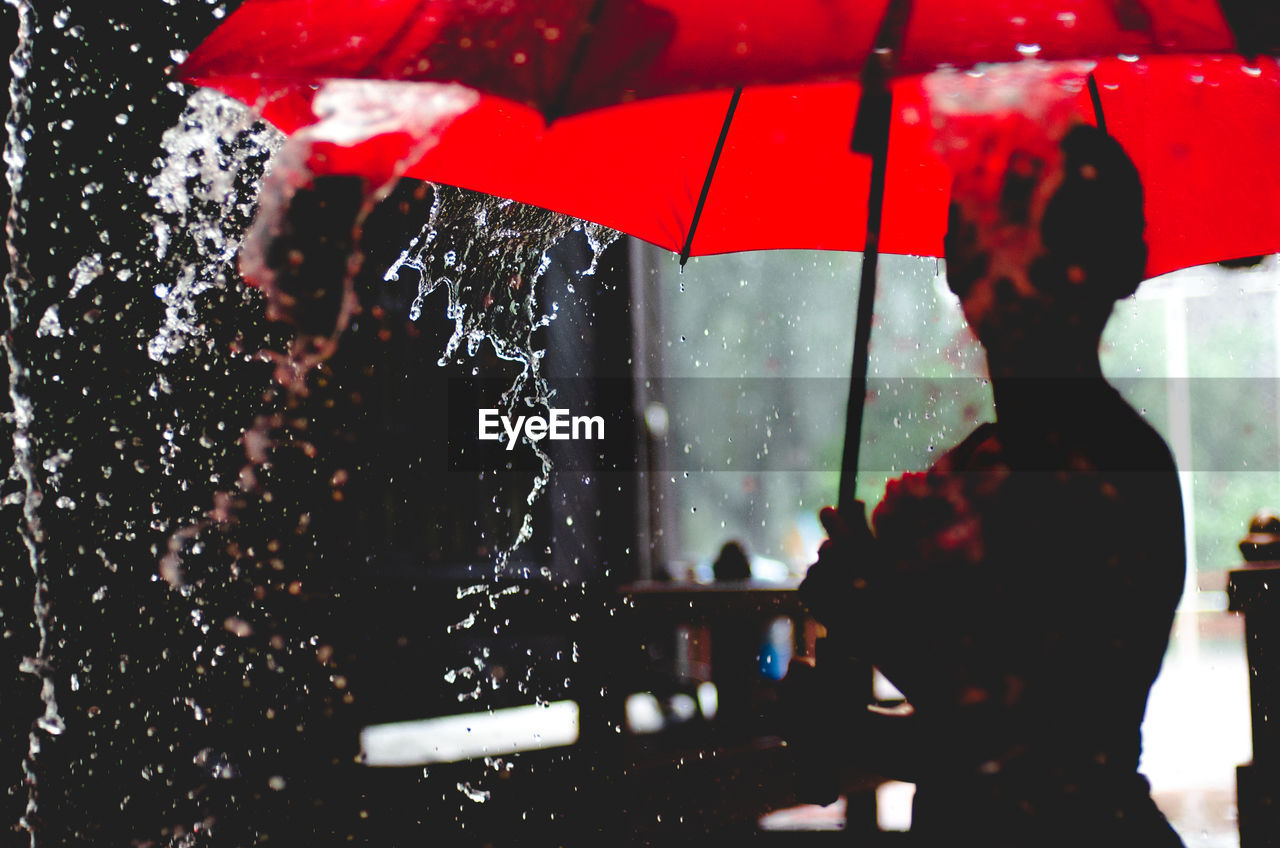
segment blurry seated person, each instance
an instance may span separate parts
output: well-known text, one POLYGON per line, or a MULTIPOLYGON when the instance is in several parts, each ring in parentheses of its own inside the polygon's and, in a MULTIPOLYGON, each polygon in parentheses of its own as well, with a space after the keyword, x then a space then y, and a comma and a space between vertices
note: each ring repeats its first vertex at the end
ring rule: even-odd
POLYGON ((1103 378, 1097 351, 1114 302, 1131 294, 1142 278, 1146 256, 1142 191, 1135 167, 1114 139, 1091 127, 1075 126, 1057 142, 984 159, 976 171, 956 173, 946 246, 948 280, 987 355, 998 421, 982 425, 929 469, 891 482, 868 527, 863 515, 824 510, 822 519, 830 537, 801 589, 808 606, 849 651, 881 668, 915 708, 908 716, 879 715, 848 704, 847 757, 884 774, 917 783, 912 832, 922 844, 1013 846, 1177 846, 1182 844, 1149 798, 1149 784, 1137 773, 1144 708, 1166 648, 1185 568, 1182 504, 1174 460, 1162 439, 1103 378))

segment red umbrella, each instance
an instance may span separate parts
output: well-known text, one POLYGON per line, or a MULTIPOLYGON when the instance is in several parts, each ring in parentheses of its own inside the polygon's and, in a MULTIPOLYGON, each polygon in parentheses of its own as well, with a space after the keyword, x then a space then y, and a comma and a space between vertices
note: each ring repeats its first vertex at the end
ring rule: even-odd
POLYGON ((558 116, 645 98, 708 89, 857 77, 887 24, 902 30, 895 56, 896 74, 930 73, 942 63, 961 68, 984 62, 1016 61, 1032 51, 1045 60, 1112 57, 1121 54, 1236 52, 1235 32, 1255 33, 1264 14, 1243 1, 1220 4, 1211 0, 923 0, 791 0, 736 0, 732 4, 693 0, 491 0, 365 0, 355 6, 320 0, 247 0, 183 65, 186 78, 223 87, 233 80, 253 91, 331 78, 460 82, 558 116))
MULTIPOLYGON (((1106 126, 1136 161, 1148 192, 1149 276, 1215 260, 1270 253, 1280 248, 1280 169, 1273 145, 1280 134, 1280 66, 1267 59, 1252 67, 1237 57, 1155 57, 1134 62, 1103 60, 1095 72, 1106 126)), ((407 167, 406 175, 507 197, 601 223, 678 253, 686 246, 697 204, 732 94, 718 91, 651 100, 560 119, 548 127, 536 111, 496 97, 482 96, 439 135, 438 142, 407 167)), ((741 93, 688 254, 694 256, 754 249, 802 248, 862 250, 870 160, 848 150, 861 89, 856 82, 835 83, 747 88, 741 93)), ((896 81, 880 249, 891 253, 940 256, 950 175, 933 148, 920 78, 896 81)), ((311 166, 319 173, 381 174, 413 148, 415 137, 393 132, 351 145, 323 141, 314 149, 311 166)), ((308 90, 293 90, 259 104, 265 116, 288 133, 314 121, 308 90)), ((1088 120, 1094 119, 1088 91, 1077 97, 1076 110, 1088 120)), ((230 88, 249 103, 259 96, 230 88)))
MULTIPOLYGON (((1218 5, 1204 0, 1062 0, 958 4, 945 0, 839 3, 822 0, 736 2, 728 13, 718 4, 656 0, 477 3, 370 0, 358 16, 316 0, 248 0, 195 51, 181 69, 184 80, 217 88, 250 104, 287 133, 316 121, 311 102, 319 86, 336 79, 460 82, 487 93, 409 164, 406 175, 499 195, 601 223, 688 256, 777 247, 862 250, 870 160, 848 149, 861 88, 854 82, 889 12, 909 14, 893 69, 904 74, 1024 57, 1143 56, 1139 61, 1103 60, 1095 71, 1108 127, 1135 159, 1150 193, 1150 276, 1197 263, 1275 251, 1277 176, 1269 143, 1280 124, 1280 76, 1272 60, 1249 65, 1238 59, 1154 57, 1164 52, 1232 52, 1235 41, 1218 5), (720 155, 699 215, 698 206, 732 95, 717 88, 745 84, 720 155), (610 108, 599 107, 679 92, 700 92, 610 108), (546 124, 542 116, 584 111, 594 111, 546 124)), ((949 176, 933 152, 919 80, 899 80, 893 87, 897 107, 890 140, 881 249, 893 253, 940 255, 949 176)), ((318 172, 381 175, 420 140, 391 132, 355 145, 323 144, 313 163, 318 172)), ((1091 117, 1090 99, 1082 93, 1078 109, 1091 117)))

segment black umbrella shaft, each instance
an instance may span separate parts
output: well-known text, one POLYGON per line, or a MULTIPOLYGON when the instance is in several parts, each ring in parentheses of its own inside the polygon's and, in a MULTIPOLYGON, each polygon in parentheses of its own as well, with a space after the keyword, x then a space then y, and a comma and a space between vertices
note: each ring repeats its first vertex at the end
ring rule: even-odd
MULTIPOLYGON (((883 77, 864 75, 864 87, 851 148, 871 157, 867 224, 861 272, 838 501, 838 506, 850 524, 865 520, 863 511, 854 505, 869 359, 869 347, 876 282, 886 172, 891 95, 883 77)), ((849 633, 835 622, 828 622, 828 635, 816 643, 814 683, 819 693, 810 707, 816 726, 840 729, 847 720, 847 712, 873 700, 872 668, 847 641, 849 633)), ((834 800, 840 789, 840 758, 845 752, 830 752, 824 757, 815 757, 810 747, 798 777, 797 788, 800 798, 824 805, 834 800)), ((876 803, 874 794, 850 797, 847 819, 849 829, 875 830, 876 803)))
MULTIPOLYGON (((862 259, 838 503, 850 524, 865 520, 862 509, 855 506, 857 476, 869 359, 869 347, 876 283, 892 104, 889 80, 893 56, 898 52, 912 0, 891 0, 876 43, 885 50, 870 57, 862 75, 863 88, 851 145, 853 151, 871 156, 866 235, 862 259)), ((828 637, 818 640, 816 651, 815 683, 822 692, 813 708, 818 726, 842 727, 845 711, 873 700, 872 667, 848 641, 847 630, 828 622, 828 637)), ((840 785, 837 755, 806 761, 797 786, 802 795, 824 804, 832 801, 840 785)), ((850 796, 846 816, 848 830, 875 831, 877 815, 874 793, 850 796)))
POLYGON ((871 173, 869 185, 867 227, 861 266, 853 352, 837 507, 849 509, 856 499, 856 488, 869 361, 869 348, 877 275, 880 231, 882 219, 888 146, 888 125, 891 112, 891 93, 886 89, 865 93, 859 109, 858 123, 869 122, 855 130, 855 144, 871 155, 871 173))

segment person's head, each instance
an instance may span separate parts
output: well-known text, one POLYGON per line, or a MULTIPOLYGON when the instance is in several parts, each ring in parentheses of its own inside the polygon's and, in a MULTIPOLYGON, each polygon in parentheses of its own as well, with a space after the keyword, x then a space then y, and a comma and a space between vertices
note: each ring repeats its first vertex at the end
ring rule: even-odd
POLYGON ((945 245, 948 284, 961 299, 964 315, 991 356, 1012 364, 1064 360, 1095 352, 1115 300, 1131 295, 1141 281, 1146 260, 1142 187, 1135 166, 1115 140, 1093 126, 1075 125, 1056 146, 1047 144, 989 150, 990 155, 975 156, 969 173, 956 173, 945 245))

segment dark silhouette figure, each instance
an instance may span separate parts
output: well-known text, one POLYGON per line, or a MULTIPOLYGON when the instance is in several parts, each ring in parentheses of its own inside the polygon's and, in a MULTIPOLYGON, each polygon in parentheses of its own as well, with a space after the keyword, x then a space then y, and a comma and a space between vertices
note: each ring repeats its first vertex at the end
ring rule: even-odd
POLYGON ((870 523, 826 509, 821 516, 830 536, 801 590, 812 610, 857 655, 876 664, 906 695, 915 711, 906 717, 881 715, 849 705, 851 755, 891 776, 917 782, 912 833, 924 844, 1003 846, 1179 846, 1179 839, 1150 800, 1148 783, 1137 771, 1146 698, 1161 665, 1184 577, 1183 512, 1175 464, 1162 438, 1102 379, 1098 342, 1115 300, 1133 293, 1141 279, 1146 256, 1141 186, 1133 164, 1115 141, 1095 128, 1079 126, 1038 151, 1020 151, 956 177, 946 250, 948 279, 987 354, 998 422, 982 425, 928 470, 891 482, 870 523))
POLYGON ((1280 558, 1280 514, 1271 509, 1264 508, 1256 513, 1250 520, 1247 534, 1239 543, 1240 552, 1246 562, 1270 562, 1280 558))
POLYGON ((724 544, 712 567, 714 576, 717 581, 740 580, 750 579, 751 575, 750 563, 744 547, 739 542, 729 541, 724 544))

